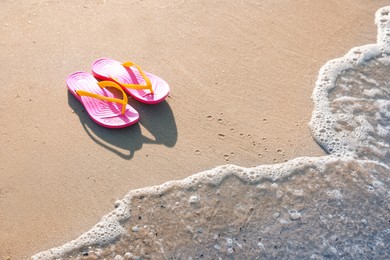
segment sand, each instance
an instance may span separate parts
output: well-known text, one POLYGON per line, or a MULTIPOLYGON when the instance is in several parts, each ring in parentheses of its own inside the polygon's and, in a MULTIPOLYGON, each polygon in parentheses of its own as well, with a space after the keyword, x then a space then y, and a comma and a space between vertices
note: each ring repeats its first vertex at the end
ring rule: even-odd
POLYGON ((141 1, 87 1, 74 3, 55 1, 0 1, 0 43, 3 61, 0 65, 2 82, 0 132, 0 259, 22 259, 75 238, 99 221, 102 216, 114 208, 114 202, 125 195, 129 190, 163 183, 169 180, 184 178, 194 173, 228 163, 248 167, 256 165, 276 163, 302 156, 320 156, 326 154, 312 138, 308 126, 313 106, 310 96, 320 67, 328 60, 345 54, 351 47, 375 42, 376 32, 373 17, 376 10, 385 5, 387 1, 245 1, 234 3, 227 1, 158 1, 145 0, 141 1), (76 99, 68 94, 65 82, 67 75, 75 71, 90 71, 90 64, 99 57, 109 57, 122 61, 131 60, 141 65, 144 69, 165 79, 171 85, 171 94, 165 103, 154 106, 141 105, 133 100, 129 103, 140 112, 141 120, 139 124, 122 130, 105 129, 93 123, 76 99))

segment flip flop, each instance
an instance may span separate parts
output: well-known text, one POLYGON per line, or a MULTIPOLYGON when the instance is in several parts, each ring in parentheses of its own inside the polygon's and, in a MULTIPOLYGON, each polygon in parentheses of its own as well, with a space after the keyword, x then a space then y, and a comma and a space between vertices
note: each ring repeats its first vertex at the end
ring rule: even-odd
POLYGON ((84 106, 87 112, 94 122, 102 126, 109 128, 121 128, 129 126, 139 121, 139 115, 137 111, 129 105, 127 103, 127 96, 120 86, 118 86, 115 82, 109 81, 104 81, 98 82, 91 74, 84 72, 76 72, 69 75, 66 82, 69 90, 84 106), (121 99, 105 88, 107 87, 112 87, 119 90, 123 95, 121 99))
POLYGON ((136 64, 132 62, 127 62, 121 63, 115 60, 107 58, 102 58, 95 61, 92 65, 92 72, 95 77, 101 80, 107 80, 114 81, 123 88, 125 92, 138 101, 148 104, 155 104, 163 101, 168 96, 170 88, 167 82, 155 75, 144 71, 136 64))

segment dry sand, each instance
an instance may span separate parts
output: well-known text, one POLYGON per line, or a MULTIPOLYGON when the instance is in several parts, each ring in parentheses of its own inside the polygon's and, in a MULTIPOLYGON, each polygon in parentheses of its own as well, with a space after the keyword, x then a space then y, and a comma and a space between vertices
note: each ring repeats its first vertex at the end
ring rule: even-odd
POLYGON ((327 60, 344 55, 351 47, 375 42, 376 30, 373 19, 376 10, 385 5, 387 1, 360 1, 356 0, 334 1, 273 1, 157 1, 148 0, 140 1, 30 1, 0 1, 0 33, 2 90, 0 106, 0 259, 22 259, 75 238, 98 222, 102 216, 113 209, 113 202, 122 197, 131 189, 159 184, 174 179, 181 179, 197 172, 227 163, 249 166, 279 162, 302 156, 319 156, 325 154, 311 137, 307 124, 310 118, 313 105, 310 97, 319 69, 327 60), (145 69, 165 79, 171 85, 171 94, 165 103, 154 106, 142 105, 133 101, 129 103, 140 112, 141 120, 139 124, 122 130, 107 130, 93 123, 76 99, 67 93, 65 82, 67 75, 77 70, 90 71, 90 64, 99 57, 109 57, 122 61, 133 60, 145 69))

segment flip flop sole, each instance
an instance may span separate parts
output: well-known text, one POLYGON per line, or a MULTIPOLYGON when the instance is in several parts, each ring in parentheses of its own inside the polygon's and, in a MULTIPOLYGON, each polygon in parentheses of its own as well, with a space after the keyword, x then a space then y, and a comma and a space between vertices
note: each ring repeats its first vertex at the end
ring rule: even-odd
MULTIPOLYGON (((112 80, 110 77, 116 78, 119 82, 122 82, 128 84, 135 84, 144 85, 145 82, 138 70, 133 68, 127 68, 123 66, 120 62, 107 58, 102 58, 95 61, 92 65, 92 72, 95 77, 101 80, 112 80)), ((122 86, 125 92, 135 99, 141 102, 148 104, 156 104, 162 102, 168 96, 170 89, 168 83, 159 77, 153 74, 148 72, 144 72, 146 76, 150 79, 154 93, 152 95, 148 89, 140 90, 128 88, 122 86)))
POLYGON ((107 89, 100 88, 97 84, 98 82, 91 74, 84 72, 76 72, 69 75, 66 81, 69 90, 84 106, 87 112, 94 122, 102 126, 109 128, 121 128, 129 126, 138 122, 139 118, 138 112, 128 104, 126 104, 126 110, 124 114, 121 113, 122 109, 122 105, 117 103, 102 100, 86 96, 81 96, 76 93, 77 90, 83 90, 103 96, 111 97, 115 98, 115 95, 107 89))

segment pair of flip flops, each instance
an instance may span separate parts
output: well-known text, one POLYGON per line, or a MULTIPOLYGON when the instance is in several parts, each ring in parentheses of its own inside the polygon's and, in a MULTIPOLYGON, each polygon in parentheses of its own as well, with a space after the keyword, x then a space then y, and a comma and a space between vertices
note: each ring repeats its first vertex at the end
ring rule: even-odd
POLYGON ((132 62, 121 63, 115 60, 106 58, 102 58, 95 61, 92 65, 92 74, 84 72, 76 72, 69 75, 66 82, 69 90, 84 106, 90 117, 98 124, 108 128, 121 128, 129 126, 138 122, 139 118, 139 113, 132 107, 128 103, 128 95, 141 102, 147 104, 156 104, 163 101, 169 95, 169 85, 161 78, 153 74, 144 71, 136 64, 132 62), (110 87, 114 89, 107 89, 110 87))

